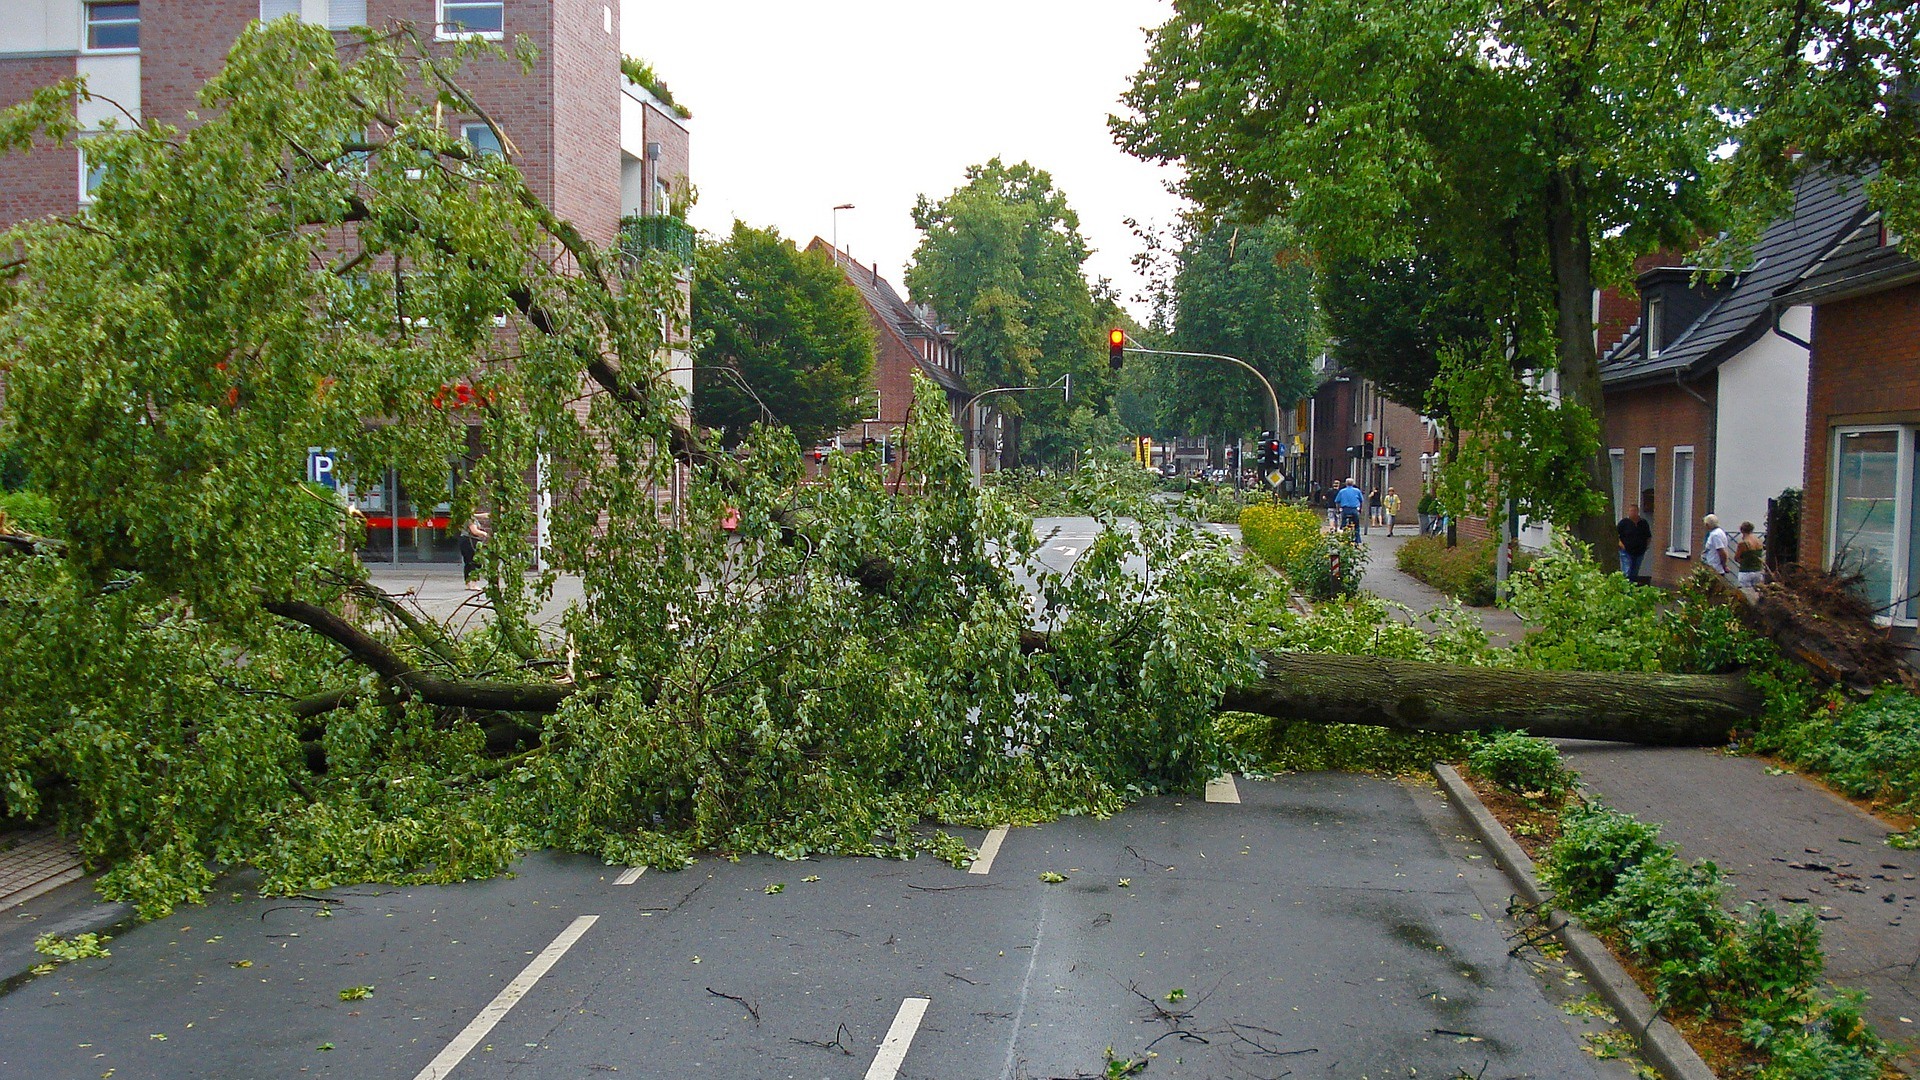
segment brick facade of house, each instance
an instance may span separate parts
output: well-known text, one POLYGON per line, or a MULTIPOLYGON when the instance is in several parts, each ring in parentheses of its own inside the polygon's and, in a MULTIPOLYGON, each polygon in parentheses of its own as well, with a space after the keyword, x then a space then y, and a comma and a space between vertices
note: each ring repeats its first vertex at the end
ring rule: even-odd
MULTIPOLYGON (((1682 581, 1699 561, 1705 530, 1699 521, 1710 511, 1712 444, 1715 421, 1715 379, 1711 376, 1685 388, 1673 382, 1605 394, 1605 447, 1622 452, 1623 499, 1639 498, 1643 516, 1653 525, 1653 539, 1640 571, 1657 585, 1672 586, 1682 581), (1693 454, 1693 497, 1687 506, 1674 508, 1674 450, 1691 446, 1693 454), (1684 520, 1683 546, 1673 547, 1671 527, 1677 510, 1684 520), (1650 447, 1654 452, 1651 482, 1640 475, 1641 453, 1650 447)), ((1612 512, 1624 514, 1624 502, 1612 512)))
POLYGON ((1920 422, 1920 281, 1865 295, 1816 305, 1812 357, 1809 380, 1805 486, 1800 541, 1800 560, 1808 566, 1824 566, 1830 554, 1827 550, 1829 514, 1826 509, 1831 481, 1830 459, 1837 425, 1920 422))
MULTIPOLYGON (((78 206, 78 153, 72 148, 42 143, 29 152, 0 155, 0 226, 72 211, 78 206)), ((9 107, 27 99, 35 90, 73 76, 76 70, 75 57, 71 56, 0 57, 0 107, 9 107)))

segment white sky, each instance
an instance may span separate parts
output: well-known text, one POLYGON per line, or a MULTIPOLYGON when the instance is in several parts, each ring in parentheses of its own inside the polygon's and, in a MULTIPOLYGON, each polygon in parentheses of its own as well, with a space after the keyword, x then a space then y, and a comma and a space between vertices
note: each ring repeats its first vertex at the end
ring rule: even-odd
POLYGON ((1145 59, 1145 29, 1171 17, 1166 0, 623 0, 623 49, 650 62, 678 100, 692 111, 692 179, 701 197, 691 217, 697 227, 723 233, 737 217, 759 227, 773 226, 803 247, 815 234, 832 240, 834 205, 856 204, 838 215, 841 247, 903 288, 902 273, 919 238, 909 215, 917 194, 941 198, 961 184, 965 167, 996 155, 1046 168, 1081 218, 1081 231, 1095 251, 1086 268, 1090 278, 1113 278, 1130 310, 1146 314, 1133 298, 1140 284, 1128 261, 1138 245, 1123 220, 1169 222, 1180 205, 1163 187, 1174 171, 1131 158, 1116 148, 1105 126, 1123 88, 1145 59))

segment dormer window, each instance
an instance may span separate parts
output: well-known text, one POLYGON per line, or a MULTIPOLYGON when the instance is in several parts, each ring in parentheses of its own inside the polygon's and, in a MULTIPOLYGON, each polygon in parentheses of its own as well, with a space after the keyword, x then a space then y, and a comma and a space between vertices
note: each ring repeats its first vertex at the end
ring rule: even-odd
POLYGON ((1647 298, 1644 325, 1644 336, 1647 346, 1647 354, 1649 358, 1657 358, 1660 354, 1664 339, 1662 328, 1665 304, 1663 298, 1655 296, 1647 298))

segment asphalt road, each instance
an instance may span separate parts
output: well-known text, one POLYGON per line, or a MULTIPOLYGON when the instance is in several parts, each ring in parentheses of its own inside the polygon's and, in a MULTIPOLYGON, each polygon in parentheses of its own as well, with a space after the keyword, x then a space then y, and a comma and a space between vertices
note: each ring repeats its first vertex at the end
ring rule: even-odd
POLYGON ((459 1077, 670 1077, 999 1080, 1105 1076, 1109 1058, 1147 1061, 1139 1077, 1608 1078, 1632 1075, 1583 1051, 1581 1033, 1598 1022, 1571 1017, 1557 1003, 1585 989, 1562 971, 1509 955, 1506 884, 1433 789, 1356 775, 1318 774, 1236 783, 1237 804, 1151 798, 1109 821, 1075 819, 1007 832, 986 873, 961 872, 937 861, 706 859, 684 872, 629 875, 581 857, 534 855, 510 878, 444 887, 342 889, 312 898, 258 899, 237 880, 214 902, 129 931, 109 944, 111 958, 75 961, 0 998, 0 1076, 15 1078, 459 1077))

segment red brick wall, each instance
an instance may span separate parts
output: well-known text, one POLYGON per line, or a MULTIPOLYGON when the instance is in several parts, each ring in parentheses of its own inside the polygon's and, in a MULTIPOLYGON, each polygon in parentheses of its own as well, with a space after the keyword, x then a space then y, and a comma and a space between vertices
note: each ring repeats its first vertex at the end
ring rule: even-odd
MULTIPOLYGON (((669 198, 684 195, 690 181, 690 149, 687 129, 651 105, 644 107, 644 140, 661 144, 661 157, 657 165, 657 175, 669 186, 669 198)), ((650 190, 647 195, 650 212, 652 195, 650 190)))
POLYGON ((1684 579, 1698 562, 1705 531, 1699 520, 1710 511, 1714 453, 1715 380, 1708 378, 1688 385, 1707 400, 1703 403, 1670 381, 1632 390, 1611 391, 1605 394, 1605 448, 1625 450, 1624 488, 1630 499, 1640 481, 1637 470, 1641 447, 1656 447, 1653 510, 1645 516, 1652 522, 1654 537, 1641 571, 1657 585, 1672 586, 1684 579), (1690 556, 1685 559, 1666 555, 1673 508, 1673 448, 1691 445, 1694 451, 1694 499, 1684 510, 1688 526, 1690 556))
MULTIPOLYGON (((544 156, 551 163, 553 210, 573 222, 587 239, 602 245, 611 244, 617 232, 620 213, 620 128, 619 17, 617 0, 549 0, 547 38, 542 44, 543 62, 536 78, 544 81, 543 92, 550 95, 551 139, 544 156), (613 32, 608 34, 604 22, 606 9, 613 10, 613 32)), ((511 91, 499 99, 480 98, 489 109, 514 101, 511 91)), ((512 19, 517 5, 509 2, 507 18, 512 19)), ((522 3, 537 10, 540 4, 522 3)))
POLYGON ((1920 421, 1920 284, 1912 284, 1865 296, 1816 306, 1810 359, 1805 482, 1801 531, 1801 561, 1808 566, 1824 566, 1828 518, 1826 502, 1833 426, 1841 424, 1920 421))
MULTIPOLYGON (((26 153, 16 152, 0 155, 0 227, 50 215, 72 213, 78 206, 78 153, 73 149, 43 144, 26 153)), ((75 58, 70 57, 0 58, 0 108, 17 104, 37 89, 76 74, 75 58)))
POLYGON ((258 0, 169 0, 141 4, 141 111, 144 118, 180 126, 187 125, 187 114, 198 109, 197 96, 204 82, 222 69, 228 51, 248 24, 259 16, 258 0))

